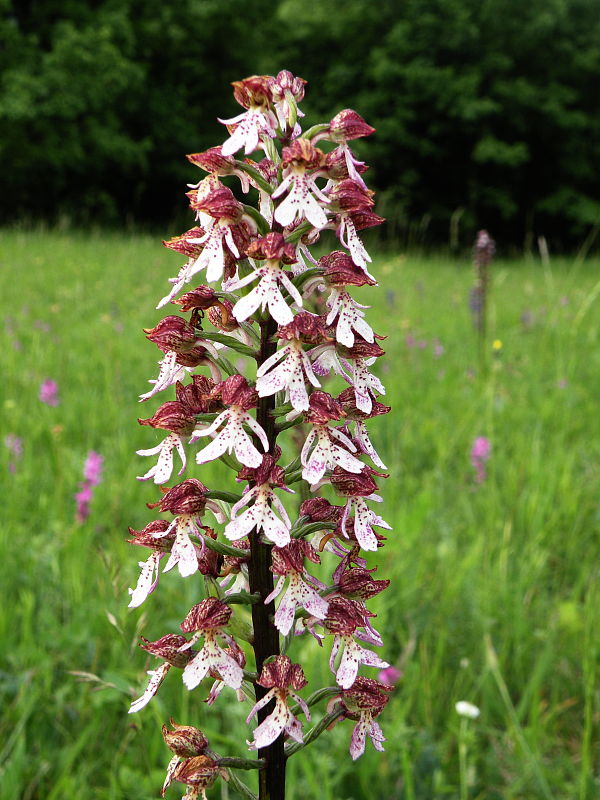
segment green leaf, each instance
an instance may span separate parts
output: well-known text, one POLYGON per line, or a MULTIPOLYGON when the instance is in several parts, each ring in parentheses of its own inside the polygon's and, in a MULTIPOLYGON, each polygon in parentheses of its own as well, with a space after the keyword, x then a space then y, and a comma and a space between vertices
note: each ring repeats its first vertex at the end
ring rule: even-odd
POLYGON ((257 352, 247 345, 241 342, 233 336, 218 332, 209 332, 199 329, 197 331, 198 337, 211 341, 215 341, 225 345, 243 355, 254 358, 257 354, 257 352))
POLYGON ((256 223, 258 227, 260 233, 264 236, 269 232, 270 228, 269 224, 256 208, 252 207, 254 206, 244 204, 244 212, 253 219, 256 223))
POLYGON ((318 134, 328 129, 329 127, 329 123, 320 123, 314 125, 302 133, 300 138, 311 139, 318 134))
POLYGON ((275 190, 256 168, 247 163, 240 161, 236 161, 236 168, 251 176, 255 183, 259 185, 262 190, 270 195, 275 190))

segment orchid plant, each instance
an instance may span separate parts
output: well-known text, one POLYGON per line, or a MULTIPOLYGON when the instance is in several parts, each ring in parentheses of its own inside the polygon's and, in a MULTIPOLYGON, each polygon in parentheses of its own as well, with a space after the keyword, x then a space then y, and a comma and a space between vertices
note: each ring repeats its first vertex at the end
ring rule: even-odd
POLYGON ((475 281, 470 293, 469 302, 474 327, 478 337, 479 359, 481 372, 485 372, 488 304, 488 297, 490 285, 490 271, 495 251, 495 242, 486 230, 479 230, 473 249, 473 262, 475 277, 475 281))
POLYGON ((186 259, 158 306, 178 305, 181 313, 169 315, 145 334, 164 354, 143 402, 173 387, 176 395, 139 423, 166 432, 162 442, 138 455, 157 458, 139 480, 154 481, 163 494, 151 507, 167 515, 131 532, 130 542, 149 551, 131 594, 130 607, 140 607, 157 587, 160 573, 177 569, 181 578, 197 580, 198 601, 182 620, 179 630, 140 645, 159 661, 144 691, 131 705, 130 712, 139 712, 149 703, 172 668, 179 672, 188 691, 206 687, 210 706, 225 692, 240 702, 252 702, 246 721, 258 720, 247 744, 258 758, 217 755, 199 728, 172 722, 162 733, 172 755, 162 793, 173 781, 187 785, 185 798, 202 798, 217 779, 227 780, 245 798, 256 796, 239 777, 239 770, 258 769, 259 799, 284 800, 286 760, 344 717, 354 722, 349 751, 354 760, 364 752, 366 736, 379 751, 385 738, 375 719, 387 703, 390 686, 359 674, 361 667, 388 668, 375 649, 383 645, 365 602, 388 587, 389 580, 375 579, 360 551, 376 551, 385 539, 377 529, 390 528, 372 505, 381 502, 376 481, 386 468, 368 436, 366 421, 391 410, 376 399, 386 390, 370 369, 383 352, 360 304, 350 296, 353 287, 377 285, 359 231, 384 222, 373 210, 373 194, 362 179, 367 167, 353 154, 350 143, 375 131, 356 112, 346 108, 327 123, 300 128, 305 81, 284 70, 276 76, 255 76, 233 83, 235 98, 244 112, 223 122, 229 134, 223 144, 187 157, 206 174, 187 193, 196 220, 193 228, 163 244, 186 259), (181 462, 180 477, 188 469, 187 445, 196 446, 195 461, 200 466, 219 459, 236 473, 239 489, 210 489, 193 476, 169 488, 176 452, 181 462), (296 639, 309 636, 328 654, 333 684, 303 695, 308 683, 301 665, 291 661, 296 639), (337 237, 339 248, 317 259, 311 250, 325 230, 337 237), (281 434, 289 428, 302 432, 302 452, 294 458, 281 434), (332 372, 347 386, 335 397, 323 390, 321 381, 332 372), (296 519, 282 498, 296 486, 304 486, 296 519), (251 621, 251 634, 243 639, 233 619, 251 621), (308 728, 319 703, 326 703, 318 721, 308 728))

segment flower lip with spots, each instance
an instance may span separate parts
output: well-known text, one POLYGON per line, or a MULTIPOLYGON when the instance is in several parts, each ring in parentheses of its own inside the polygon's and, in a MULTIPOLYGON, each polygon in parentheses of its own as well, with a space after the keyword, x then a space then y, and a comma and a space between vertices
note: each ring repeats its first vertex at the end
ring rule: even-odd
POLYGON ((303 569, 305 557, 314 563, 320 563, 320 558, 309 543, 301 539, 293 539, 284 547, 274 547, 272 553, 272 571, 280 576, 273 590, 265 599, 265 604, 267 604, 284 592, 274 617, 275 625, 282 635, 287 635, 293 628, 296 610, 300 607, 317 619, 324 620, 328 609, 328 601, 316 591, 324 586, 303 569))
POLYGON ((225 684, 236 690, 240 688, 243 678, 243 670, 234 658, 225 651, 218 643, 218 634, 222 635, 227 642, 229 638, 222 630, 228 623, 231 616, 231 608, 216 598, 209 597, 193 607, 180 626, 184 633, 193 633, 193 637, 183 648, 189 648, 202 636, 204 640, 203 647, 184 668, 183 677, 184 685, 190 690, 196 687, 204 679, 212 668, 225 684))
POLYGON ((386 740, 378 723, 374 722, 374 718, 382 712, 389 700, 389 696, 385 693, 392 691, 390 687, 375 680, 359 676, 351 686, 342 691, 341 701, 347 718, 357 720, 351 739, 350 748, 351 757, 354 761, 364 753, 367 735, 377 751, 384 751, 382 743, 386 740))
POLYGON ((289 696, 297 702, 309 722, 311 718, 309 710, 305 702, 296 692, 308 685, 302 669, 298 664, 293 664, 287 655, 278 655, 270 662, 264 664, 258 684, 269 691, 253 706, 246 720, 248 722, 274 698, 275 707, 271 714, 266 717, 254 731, 254 738, 250 745, 250 749, 258 749, 266 747, 274 742, 284 732, 299 743, 304 741, 300 722, 292 713, 288 705, 289 696))

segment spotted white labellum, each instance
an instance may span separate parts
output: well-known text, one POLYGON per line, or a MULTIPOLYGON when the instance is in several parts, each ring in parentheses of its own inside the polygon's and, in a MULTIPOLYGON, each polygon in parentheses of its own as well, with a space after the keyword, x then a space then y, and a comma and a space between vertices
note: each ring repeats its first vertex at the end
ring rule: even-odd
POLYGON ((296 411, 305 411, 309 409, 309 399, 305 384, 305 377, 314 387, 319 388, 320 384, 314 373, 310 362, 299 341, 292 340, 265 361, 257 370, 257 377, 256 388, 260 397, 270 396, 279 391, 283 391, 296 411))
POLYGON ((269 447, 267 437, 263 429, 250 414, 240 406, 233 405, 221 413, 208 428, 196 430, 192 436, 192 442, 203 436, 213 435, 225 422, 225 426, 207 446, 197 454, 196 460, 199 465, 218 458, 226 452, 230 453, 234 452, 239 461, 246 466, 256 468, 262 463, 262 456, 244 429, 244 425, 250 428, 258 437, 266 453, 269 447))
POLYGON ((323 477, 327 469, 333 470, 337 464, 348 472, 359 473, 365 465, 350 453, 356 452, 357 448, 347 436, 336 428, 329 428, 324 425, 314 425, 308 435, 301 452, 301 462, 304 468, 302 474, 303 479, 313 486, 323 477), (343 446, 335 444, 334 439, 339 440, 343 446), (311 448, 316 439, 316 443, 311 453, 311 448))
POLYGON ((234 541, 245 537, 255 528, 263 531, 264 535, 276 545, 281 548, 290 542, 291 521, 282 503, 275 495, 269 484, 263 484, 249 489, 241 499, 231 507, 232 517, 224 532, 229 539, 234 541), (240 510, 254 499, 254 503, 239 515, 240 510), (280 518, 276 515, 272 505, 278 511, 280 518))
POLYGON ((173 449, 176 449, 182 462, 182 467, 177 475, 181 475, 185 471, 186 465, 186 454, 183 445, 182 437, 174 433, 170 433, 158 446, 149 449, 136 451, 136 455, 149 456, 159 454, 158 462, 143 476, 137 478, 140 480, 148 480, 152 478, 157 485, 165 483, 170 479, 173 469, 173 449))
POLYGON ((249 318, 259 307, 263 310, 268 307, 270 314, 281 326, 293 321, 293 313, 281 294, 279 283, 284 286, 298 307, 302 307, 302 297, 284 270, 281 269, 277 261, 267 261, 258 267, 249 275, 228 285, 228 289, 233 290, 243 287, 260 278, 258 285, 249 293, 236 302, 233 308, 233 314, 238 322, 242 322, 249 318))

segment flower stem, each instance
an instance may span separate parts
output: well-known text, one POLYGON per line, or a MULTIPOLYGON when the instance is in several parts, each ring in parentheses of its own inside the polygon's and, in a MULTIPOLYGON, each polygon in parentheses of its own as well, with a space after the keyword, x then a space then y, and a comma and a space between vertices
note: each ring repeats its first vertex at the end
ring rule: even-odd
POLYGON ((459 765, 460 787, 460 800, 467 800, 468 796, 467 746, 467 719, 461 718, 460 722, 459 741, 459 765))
MULTIPOLYGON (((259 772, 259 800, 285 800, 285 760, 283 736, 280 735, 273 744, 258 751, 258 757, 266 760, 266 767, 259 772)), ((279 635, 273 621, 275 610, 274 601, 267 605, 263 602, 258 602, 252 605, 252 617, 254 632, 254 647, 257 675, 261 673, 264 661, 269 657, 280 653, 279 635)), ((273 590, 274 584, 271 569, 271 546, 260 541, 259 531, 255 530, 250 534, 251 558, 249 564, 249 575, 250 593, 257 593, 263 601, 273 590)), ((274 419, 271 412, 275 405, 275 396, 260 398, 257 413, 257 421, 266 433, 269 445, 269 452, 273 454, 277 435, 274 419)), ((277 345, 274 336, 277 330, 277 323, 271 318, 261 322, 261 343, 257 361, 258 367, 275 352, 277 345)), ((262 722, 273 709, 273 702, 258 712, 258 722, 262 722)), ((267 690, 256 683, 255 688, 257 702, 263 697, 267 690)))
POLYGON ((343 708, 338 707, 330 713, 325 715, 305 736, 302 743, 298 742, 288 745, 286 752, 286 757, 289 757, 310 744, 314 741, 333 723, 345 713, 343 708))

